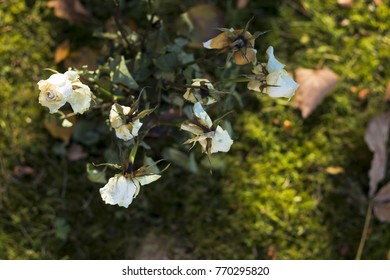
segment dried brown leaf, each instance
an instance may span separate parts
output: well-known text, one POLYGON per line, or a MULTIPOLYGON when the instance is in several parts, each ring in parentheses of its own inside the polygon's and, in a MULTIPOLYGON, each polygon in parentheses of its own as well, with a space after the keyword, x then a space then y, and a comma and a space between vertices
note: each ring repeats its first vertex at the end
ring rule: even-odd
POLYGON ((64 63, 65 68, 72 68, 81 69, 83 65, 88 65, 88 69, 91 70, 96 70, 97 66, 97 62, 99 55, 98 51, 95 50, 88 47, 83 47, 71 53, 70 54, 65 60, 64 63))
MULTIPOLYGON (((224 27, 225 23, 224 16, 221 10, 216 6, 212 4, 200 4, 190 8, 186 13, 193 26, 193 30, 188 34, 184 34, 191 39, 189 46, 194 47, 202 47, 202 42, 204 42, 211 38, 213 38, 221 32, 216 28, 224 27)), ((178 22, 179 25, 183 25, 183 23, 178 22)))
MULTIPOLYGON (((69 127, 65 127, 61 126, 62 120, 60 120, 57 114, 48 114, 45 119, 44 122, 45 127, 48 131, 52 137, 63 140, 65 143, 69 143, 70 140, 73 132, 73 128, 74 126, 69 127)), ((73 124, 76 122, 76 118, 73 114, 71 117, 65 118, 73 124)), ((71 112, 64 112, 66 114, 71 112)))
POLYGON ((375 216, 381 221, 384 222, 390 222, 390 183, 388 183, 388 184, 381 188, 378 193, 377 193, 373 199, 373 207, 375 216))
POLYGON ((387 101, 390 101, 390 82, 388 82, 386 88, 384 99, 387 101))
POLYGON ((56 49, 54 59, 56 64, 60 63, 62 61, 67 58, 70 52, 70 43, 69 39, 67 39, 61 43, 56 49))
POLYGON ((326 171, 327 173, 332 175, 336 175, 340 174, 344 172, 344 169, 342 167, 338 166, 330 166, 326 168, 326 171))
POLYGON ((373 118, 370 122, 366 130, 365 135, 365 140, 369 148, 374 154, 369 172, 369 196, 372 197, 375 193, 377 189, 379 183, 385 176, 386 167, 387 159, 387 144, 389 132, 390 120, 390 112, 387 112, 373 118))
POLYGON ((13 175, 20 178, 28 175, 32 175, 36 172, 35 171, 32 167, 25 165, 17 165, 13 167, 13 175))
POLYGON ((354 3, 353 4, 353 0, 337 0, 337 2, 340 6, 348 8, 351 8, 352 7, 354 3))
POLYGON ((78 161, 78 160, 86 158, 88 155, 88 153, 83 150, 82 146, 74 143, 67 149, 67 158, 71 161, 78 161))
POLYGON ((239 10, 242 10, 243 9, 249 4, 250 0, 237 0, 236 4, 236 8, 239 10))
POLYGON ((339 80, 339 77, 329 68, 325 67, 324 69, 318 70, 300 68, 295 71, 296 81, 300 86, 297 91, 294 103, 295 107, 300 109, 303 118, 307 118, 323 100, 326 95, 334 88, 339 80))
POLYGON ((75 24, 83 22, 87 20, 90 16, 89 12, 88 12, 80 2, 80 0, 52 0, 48 2, 48 7, 53 8, 54 8, 54 12, 57 17, 67 20, 70 24, 75 24))
POLYGON ((370 90, 366 88, 362 89, 361 89, 358 94, 359 101, 360 100, 365 100, 370 93, 370 90))

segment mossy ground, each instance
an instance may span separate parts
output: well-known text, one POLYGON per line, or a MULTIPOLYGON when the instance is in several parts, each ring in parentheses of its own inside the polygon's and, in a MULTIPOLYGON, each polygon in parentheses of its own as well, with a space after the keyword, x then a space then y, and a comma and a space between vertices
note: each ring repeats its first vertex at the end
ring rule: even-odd
MULTIPOLYGON (((363 138, 365 128, 371 117, 386 110, 383 94, 389 78, 390 46, 390 10, 388 0, 378 7, 369 1, 358 1, 351 9, 341 8, 333 1, 302 1, 302 6, 295 4, 299 1, 279 1, 278 5, 263 5, 251 1, 248 8, 238 13, 221 3, 221 8, 226 11, 227 22, 241 26, 253 14, 263 16, 253 24, 253 28, 274 30, 259 45, 263 50, 271 42, 277 50, 277 54, 290 70, 300 67, 314 68, 326 64, 342 78, 335 90, 307 120, 303 120, 298 112, 287 103, 254 94, 245 101, 245 110, 236 114, 234 123, 236 140, 230 153, 222 156, 224 167, 210 175, 206 168, 199 174, 186 173, 174 165, 158 184, 145 188, 129 209, 107 206, 101 201, 98 191, 99 185, 86 181, 85 161, 71 162, 53 153, 53 146, 58 145, 45 131, 43 125, 45 110, 38 104, 36 83, 41 77, 43 68, 52 66, 54 46, 63 25, 59 20, 52 17, 44 2, 37 1, 33 8, 27 7, 24 1, 17 1, 12 5, 7 2, 0 4, 0 56, 2 92, 0 98, 0 259, 88 259, 153 258, 264 259, 268 258, 289 259, 354 259, 362 230, 367 203, 368 171, 372 155, 367 148, 363 138), (35 174, 19 177, 13 172, 14 166, 32 166, 35 174), (362 100, 350 88, 371 90, 366 99, 362 100), (327 174, 326 167, 340 166, 345 171, 336 175, 327 174), (283 127, 284 120, 292 122, 290 127, 283 127), (150 248, 144 244, 155 244, 155 248, 150 248), (350 24, 341 23, 346 18, 350 24)), ((366 259, 386 259, 390 248, 390 225, 373 220, 363 256, 366 259)), ((77 28, 73 27, 66 32, 77 32, 77 28)))

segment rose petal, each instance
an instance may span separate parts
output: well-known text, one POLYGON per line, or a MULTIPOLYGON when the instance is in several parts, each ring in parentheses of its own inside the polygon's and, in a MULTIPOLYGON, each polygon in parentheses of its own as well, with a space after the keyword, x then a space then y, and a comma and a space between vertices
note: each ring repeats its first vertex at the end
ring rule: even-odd
POLYGON ((269 46, 266 52, 269 58, 268 60, 267 67, 267 71, 270 73, 274 71, 280 70, 284 68, 285 65, 281 63, 275 58, 274 54, 274 50, 272 46, 269 46))
POLYGON ((243 65, 247 64, 251 62, 255 64, 257 60, 256 56, 257 50, 256 50, 252 48, 246 48, 245 53, 246 54, 243 54, 241 49, 234 52, 233 54, 233 58, 234 62, 238 65, 243 65))
POLYGON ((267 76, 267 83, 268 87, 265 90, 266 93, 272 97, 276 98, 280 97, 291 98, 295 93, 295 92, 299 86, 288 74, 285 70, 278 70, 273 72, 272 72, 268 75, 267 76))
POLYGON ((131 204, 135 194, 137 190, 137 186, 133 180, 127 178, 121 174, 118 174, 113 177, 109 179, 108 183, 102 188, 100 188, 100 193, 103 201, 107 204, 113 205, 118 204, 118 205, 126 208, 131 204))
POLYGON ((204 110, 200 103, 201 102, 198 102, 194 104, 194 113, 197 118, 201 121, 203 125, 205 125, 210 128, 212 126, 212 122, 210 118, 206 112, 204 110))
POLYGON ((74 112, 77 113, 82 114, 89 109, 92 97, 91 94, 90 88, 86 85, 82 84, 81 82, 73 83, 73 87, 76 87, 71 95, 68 100, 74 112))
POLYGON ((231 41, 227 34, 227 32, 223 32, 215 37, 203 43, 203 45, 205 48, 212 49, 223 49, 229 47, 231 43, 231 41))
POLYGON ((251 90, 259 92, 261 92, 260 88, 261 84, 261 82, 257 80, 253 80, 249 82, 247 86, 248 89, 251 90))
POLYGON ((233 141, 227 131, 222 129, 223 128, 219 126, 218 125, 214 136, 212 139, 211 153, 222 152, 227 152, 231 149, 230 148, 233 143, 233 141))

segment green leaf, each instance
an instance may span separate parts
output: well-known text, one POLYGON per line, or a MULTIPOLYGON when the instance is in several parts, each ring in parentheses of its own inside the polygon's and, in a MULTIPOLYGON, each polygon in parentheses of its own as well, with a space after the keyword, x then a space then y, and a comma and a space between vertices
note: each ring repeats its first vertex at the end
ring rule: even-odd
POLYGON ((113 67, 111 66, 115 65, 113 71, 113 73, 111 73, 112 77, 111 78, 113 83, 121 84, 126 86, 132 89, 138 89, 138 85, 130 73, 126 65, 125 59, 122 55, 121 57, 117 58, 111 62, 113 64, 110 64, 112 70, 113 67))
POLYGON ((176 54, 174 53, 169 53, 159 57, 155 62, 156 67, 163 71, 167 71, 167 72, 171 71, 175 71, 179 63, 178 64, 178 59, 176 54))
POLYGON ((107 182, 105 170, 101 171, 96 168, 93 164, 88 163, 86 167, 87 170, 87 174, 88 178, 91 182, 98 183, 106 184, 107 182))
POLYGON ((165 148, 162 153, 163 157, 177 165, 189 171, 189 172, 196 173, 198 172, 198 166, 195 159, 194 153, 190 153, 189 157, 187 154, 186 154, 174 148, 165 148))
POLYGON ((138 119, 140 119, 150 114, 154 111, 155 111, 157 107, 154 108, 150 109, 148 109, 144 110, 137 114, 136 117, 133 118, 134 121, 138 119))
POLYGON ((64 218, 56 218, 54 222, 54 229, 56 238, 57 238, 63 241, 67 241, 66 240, 70 231, 70 227, 64 218))

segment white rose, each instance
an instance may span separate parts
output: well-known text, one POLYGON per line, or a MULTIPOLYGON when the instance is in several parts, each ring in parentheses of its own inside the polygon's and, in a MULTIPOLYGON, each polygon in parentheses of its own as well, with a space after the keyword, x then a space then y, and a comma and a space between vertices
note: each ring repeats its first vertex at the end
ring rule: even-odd
POLYGON ((126 124, 125 118, 130 112, 131 108, 126 106, 122 106, 117 104, 113 104, 111 108, 109 117, 111 126, 115 129, 116 136, 119 138, 123 140, 128 141, 132 139, 137 136, 138 136, 139 129, 141 128, 142 124, 139 119, 133 122, 126 124), (122 110, 123 114, 119 114, 118 109, 117 111, 117 106, 119 106, 122 110))
POLYGON ((212 124, 212 120, 208 115, 199 102, 194 104, 194 114, 203 127, 199 126, 194 123, 184 123, 181 125, 181 129, 190 132, 196 136, 185 143, 194 143, 198 142, 202 147, 202 152, 207 152, 207 145, 211 139, 211 146, 210 153, 225 152, 229 151, 233 141, 227 131, 222 129, 222 127, 218 126, 215 131, 211 130, 212 124), (208 130, 204 128, 207 126, 208 130))
POLYGON ((79 80, 79 76, 77 72, 72 70, 67 71, 63 74, 66 75, 68 79, 71 83, 72 85, 73 91, 71 95, 68 100, 74 112, 77 113, 82 114, 89 109, 92 98, 92 96, 90 88, 79 80))
POLYGON ((92 97, 92 95, 89 87, 86 85, 80 82, 72 82, 72 85, 73 91, 71 95, 68 100, 74 112, 77 113, 82 114, 89 109, 92 97))
MULTIPOLYGON (((267 86, 263 91, 272 97, 276 98, 280 97, 291 98, 295 93, 295 92, 299 86, 288 73, 288 72, 283 69, 285 65, 279 62, 275 57, 273 51, 274 51, 271 45, 267 50, 267 54, 269 58, 266 68, 269 73, 266 78, 267 86)), ((250 85, 253 86, 254 84, 250 85)))
POLYGON ((160 175, 146 175, 138 177, 133 178, 129 178, 121 174, 116 174, 114 177, 110 178, 107 184, 102 188, 100 188, 100 193, 103 201, 107 204, 113 205, 118 204, 118 205, 126 208, 131 204, 133 200, 137 195, 139 191, 140 186, 145 185, 151 183, 155 181, 161 177, 160 175))
POLYGON ((194 88, 187 88, 187 89, 183 96, 184 98, 185 99, 193 103, 200 101, 203 103, 201 104, 209 105, 214 103, 218 100, 210 96, 202 96, 202 93, 201 95, 203 89, 200 89, 201 83, 204 83, 208 90, 214 90, 214 87, 208 79, 194 79, 193 78, 191 86, 194 88))
POLYGON ((39 97, 39 103, 44 106, 49 108, 50 113, 56 113, 60 107, 62 107, 67 101, 69 97, 72 93, 72 85, 67 76, 63 74, 57 73, 52 75, 46 80, 41 80, 37 83, 40 90, 41 91, 39 97))

